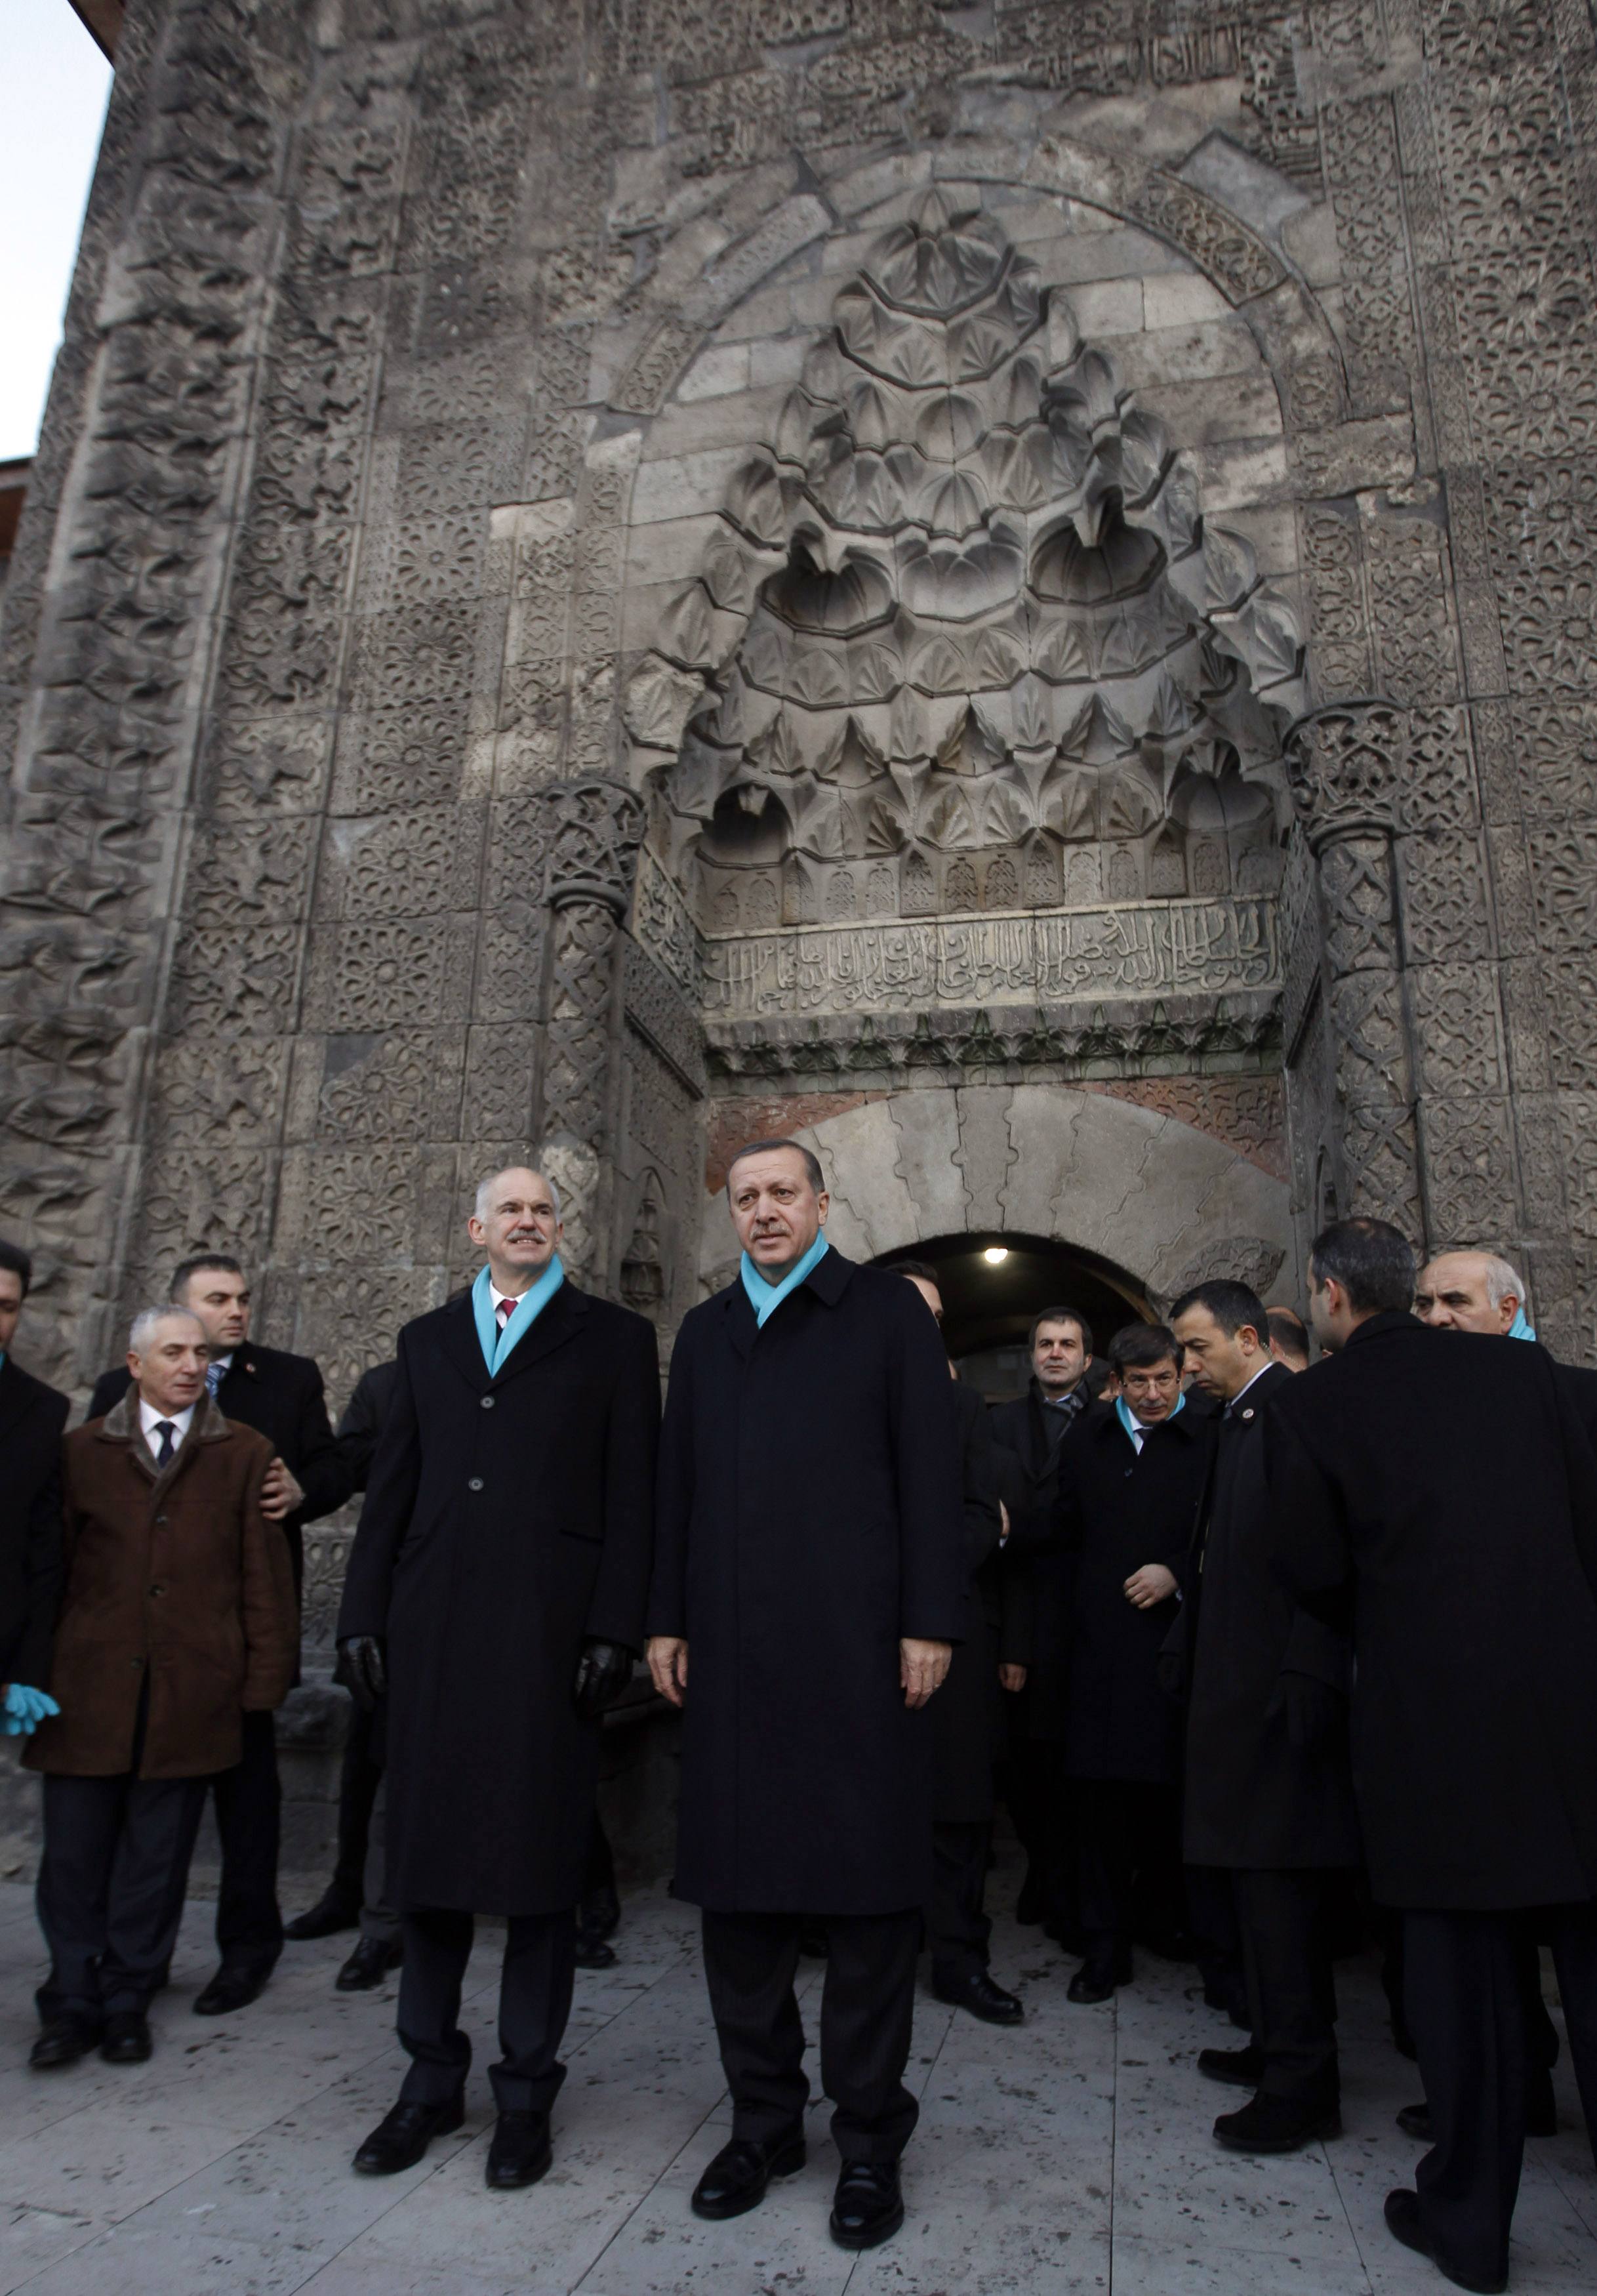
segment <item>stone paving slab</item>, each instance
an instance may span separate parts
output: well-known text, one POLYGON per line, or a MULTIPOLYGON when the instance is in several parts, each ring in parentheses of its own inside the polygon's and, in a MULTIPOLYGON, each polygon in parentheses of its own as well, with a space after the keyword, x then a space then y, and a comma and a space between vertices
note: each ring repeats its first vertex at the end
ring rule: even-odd
MULTIPOLYGON (((1380 2205, 1418 2157, 1392 2119, 1418 2093, 1413 2070, 1391 2051, 1374 1966, 1341 1964, 1346 2136, 1287 2161, 1249 2161, 1215 2146, 1209 2124, 1236 2100, 1195 2075, 1196 2051, 1237 2038, 1202 2003, 1191 1970, 1141 1956, 1136 1981, 1108 2005, 1074 2009, 1064 1997, 1072 1963, 1004 1915, 995 1926, 995 1972, 1024 1990, 1029 2020, 1019 2032, 995 2031, 921 1995, 910 2075, 923 2112, 905 2167, 906 2227, 891 2245, 859 2259, 835 2249, 824 2226, 836 2167, 823 2100, 811 2105, 809 2163, 749 2217, 722 2227, 699 2225, 687 2208, 693 2180, 727 2133, 728 2112, 699 1968, 695 1915, 656 1890, 628 1898, 615 1971, 579 1977, 551 2176, 531 2192, 491 2195, 481 2181, 493 2112, 483 2069, 491 2054, 498 1937, 486 1930, 468 1976, 467 2022, 477 2052, 465 2128, 403 2177, 366 2181, 349 2171, 349 2152, 396 2095, 404 2062, 393 2038, 394 1990, 347 1998, 331 1989, 348 1938, 290 1948, 263 2000, 233 2019, 195 2020, 188 2008, 212 1966, 209 1904, 191 1904, 149 2065, 32 2075, 24 2065, 43 1958, 26 1889, 0 1884, 0 2296, 1432 2296, 1446 2284, 1386 2234, 1380 2205)), ((1558 2069, 1560 2134, 1530 2146, 1515 2234, 1511 2286, 1527 2296, 1597 2288, 1597 2184, 1566 2060, 1558 2069)), ((805 1964, 803 1990, 812 2027, 820 1965, 805 1964)))

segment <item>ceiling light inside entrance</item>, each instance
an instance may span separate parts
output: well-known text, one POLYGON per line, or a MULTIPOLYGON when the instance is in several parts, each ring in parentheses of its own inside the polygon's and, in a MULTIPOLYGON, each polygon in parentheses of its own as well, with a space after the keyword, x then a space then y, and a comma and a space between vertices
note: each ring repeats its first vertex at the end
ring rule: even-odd
POLYGON ((986 1248, 982 1255, 985 1261, 990 1266, 996 1267, 1005 1261, 1009 1256, 1008 1248, 995 1246, 986 1248))

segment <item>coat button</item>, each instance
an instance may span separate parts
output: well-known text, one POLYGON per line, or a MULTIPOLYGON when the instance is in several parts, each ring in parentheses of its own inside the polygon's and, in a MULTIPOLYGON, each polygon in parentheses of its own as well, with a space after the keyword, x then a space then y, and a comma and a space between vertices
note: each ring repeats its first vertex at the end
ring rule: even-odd
POLYGON ((155 1521, 158 1527, 165 1527, 168 1523, 168 1518, 163 1514, 156 1517, 155 1521))
POLYGON ((480 1399, 481 1407, 486 1410, 493 1408, 495 1404, 495 1398, 491 1395, 484 1395, 480 1399))
POLYGON ((471 1477, 468 1482, 468 1489, 473 1492, 480 1492, 484 1487, 483 1480, 479 1477, 471 1477))
POLYGON ((159 1584, 152 1586, 149 1591, 152 1597, 159 1597, 164 1594, 164 1587, 159 1584))

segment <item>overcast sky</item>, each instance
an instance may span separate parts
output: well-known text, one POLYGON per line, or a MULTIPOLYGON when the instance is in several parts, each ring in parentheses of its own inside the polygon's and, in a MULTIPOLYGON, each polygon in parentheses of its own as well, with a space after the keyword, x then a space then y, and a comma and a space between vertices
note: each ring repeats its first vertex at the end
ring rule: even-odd
POLYGON ((67 0, 0 0, 6 70, 6 111, 0 137, 0 460, 29 455, 35 450, 112 73, 67 0))

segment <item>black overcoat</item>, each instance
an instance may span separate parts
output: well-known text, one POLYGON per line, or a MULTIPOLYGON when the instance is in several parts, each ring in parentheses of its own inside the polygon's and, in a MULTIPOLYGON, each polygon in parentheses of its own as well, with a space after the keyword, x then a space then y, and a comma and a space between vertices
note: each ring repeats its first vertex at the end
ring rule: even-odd
MULTIPOLYGON (((214 1399, 226 1419, 264 1433, 305 1493, 304 1505, 278 1526, 288 1542, 297 1600, 303 1584, 303 1526, 333 1513, 349 1497, 353 1488, 342 1453, 329 1422, 322 1373, 312 1358, 246 1341, 234 1350, 214 1399)), ((131 1379, 125 1365, 104 1373, 96 1384, 86 1415, 89 1420, 108 1414, 127 1391, 131 1379)))
POLYGON ((1307 1751, 1292 1744, 1282 1701, 1282 1673, 1306 1674, 1347 1699, 1351 1686, 1351 1653, 1347 1636, 1292 1602, 1274 1572, 1271 1549, 1271 1508, 1265 1471, 1264 1425, 1274 1398, 1291 1383, 1294 1374, 1273 1364, 1248 1388, 1230 1416, 1219 1418, 1182 1612, 1173 1636, 1185 1646, 1190 1685, 1184 1767, 1183 1849, 1189 1864, 1252 1870, 1350 1867, 1361 1862, 1346 1728, 1322 1751, 1307 1751))
POLYGON ((674 1348, 661 1447, 656 1570, 650 1606, 650 1633, 686 1637, 689 1652, 676 1876, 677 1894, 714 1910, 865 1915, 919 1907, 930 1896, 933 1773, 932 1711, 906 1710, 899 1681, 900 1637, 960 1642, 968 1633, 964 1528, 954 1390, 936 1326, 902 1275, 855 1264, 831 1250, 759 1329, 740 1280, 692 1309, 674 1348))
POLYGON ((1065 1770, 1075 1778, 1173 1784, 1179 1774, 1180 1712, 1159 1685, 1159 1656, 1177 1610, 1176 1595, 1145 1611, 1135 1608, 1124 1593, 1125 1581, 1144 1564, 1162 1563, 1181 1579, 1189 1561, 1195 1515, 1206 1477, 1212 1414, 1200 1399, 1192 1396, 1174 1417, 1149 1427, 1139 1456, 1110 1402, 1093 1403, 1067 1438, 1058 1457, 1057 1538, 1075 1558, 1065 1741, 1065 1770))
POLYGON ((954 1383, 954 1400, 962 1444, 963 1519, 968 1592, 966 1639, 954 1649, 947 1676, 930 1705, 936 1749, 935 1819, 949 1823, 984 1823, 994 1815, 993 1766, 1001 1752, 1003 1718, 999 1675, 1004 1610, 997 1464, 987 1407, 977 1392, 954 1383))
POLYGON ((1044 1404, 1034 1380, 1027 1396, 990 1406, 989 1419, 999 1450, 1013 1463, 1019 1480, 1003 1486, 1011 1517, 1011 1533, 1003 1557, 1009 1612, 1027 1620, 1025 1651, 1004 1652, 1028 1665, 1027 1684, 1019 1696, 1018 1728, 1028 1738, 1058 1744, 1064 1738, 1068 1712, 1069 1651, 1075 1559, 1054 1537, 1057 1500, 1056 1468, 1060 1446, 1078 1418, 1069 1419, 1044 1404))
POLYGON ((1508 1340, 1431 1331, 1406 1315, 1380 1315, 1359 1325, 1341 1351, 1294 1380, 1274 1401, 1265 1431, 1274 1555, 1285 1584, 1307 1606, 1336 1623, 1352 1619, 1355 1663, 1352 1710, 1355 1779, 1372 1890, 1378 1901, 1403 1908, 1510 1909, 1597 1898, 1597 1602, 1577 1546, 1597 1523, 1597 1461, 1560 1370, 1540 1349, 1508 1340))
POLYGON ((582 1292, 568 1279, 491 1378, 483 1359, 469 1292, 406 1325, 399 1335, 397 1374, 348 1564, 337 1634, 385 1638, 389 1670, 386 1902, 402 1911, 432 1906, 519 1915, 559 1911, 580 1897, 598 1772, 600 1726, 576 1714, 571 1691, 585 1638, 643 1648, 659 1402, 656 1334, 643 1316, 582 1292))
POLYGON ((370 1367, 358 1380, 339 1423, 336 1432, 353 1493, 364 1492, 386 1416, 390 1407, 397 1382, 397 1363, 392 1357, 370 1367))
POLYGON ((69 1408, 69 1398, 22 1370, 8 1354, 0 1366, 0 1481, 4 1496, 0 1521, 0 1684, 16 1683, 43 1690, 47 1685, 54 1628, 61 1602, 65 1574, 62 1521, 61 1439, 69 1408))

